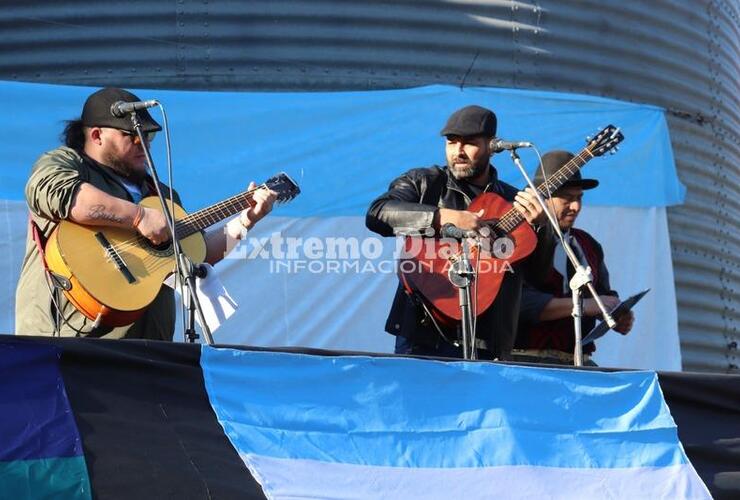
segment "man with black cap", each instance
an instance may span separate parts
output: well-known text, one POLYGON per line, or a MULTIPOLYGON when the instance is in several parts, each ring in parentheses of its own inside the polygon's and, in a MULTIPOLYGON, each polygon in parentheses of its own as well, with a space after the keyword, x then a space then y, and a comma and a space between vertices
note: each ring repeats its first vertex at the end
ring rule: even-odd
MULTIPOLYGON (((487 310, 479 312, 477 319, 477 343, 479 357, 505 359, 509 357, 516 331, 523 275, 527 274, 535 282, 549 268, 552 242, 547 226, 541 224, 544 214, 531 191, 520 191, 498 179, 497 171, 490 163, 497 122, 495 114, 486 108, 472 105, 458 110, 451 115, 441 133, 446 139, 445 148, 447 165, 443 167, 435 166, 410 170, 393 181, 387 192, 372 202, 366 216, 366 224, 369 229, 385 237, 412 232, 429 235, 436 234, 447 224, 453 224, 463 230, 480 230, 484 224, 480 212, 476 213, 466 210, 474 198, 483 192, 492 192, 511 202, 530 224, 538 225, 538 245, 534 252, 525 260, 513 266, 513 272, 506 272, 496 299, 487 310)), ((460 339, 460 328, 444 327, 431 319, 418 296, 409 293, 399 284, 386 324, 386 331, 396 336, 396 353, 461 357, 461 349, 455 345, 460 339)))
MULTIPOLYGON (((137 232, 155 244, 168 241, 169 235, 164 215, 156 209, 142 207, 138 203, 142 198, 156 193, 153 181, 147 174, 144 151, 128 115, 121 118, 112 115, 111 106, 118 101, 131 102, 140 101, 134 94, 118 88, 104 88, 90 95, 85 102, 80 119, 68 121, 62 136, 65 145, 42 155, 34 165, 25 189, 26 199, 31 213, 25 255, 16 294, 16 334, 107 337, 112 338, 147 338, 171 340, 174 332, 175 312, 173 290, 164 286, 142 317, 131 325, 115 328, 96 326, 76 309, 48 280, 42 255, 44 243, 60 220, 66 219, 83 225, 127 228, 137 232)), ((246 210, 227 224, 225 229, 206 233, 207 261, 212 264, 222 259, 226 253, 228 237, 239 239, 242 234, 270 211, 276 194, 261 189, 255 195, 256 206, 246 210)), ((161 128, 145 109, 137 113, 146 139, 150 142, 161 128)), ((169 190, 161 183, 162 192, 169 197, 169 190)), ((179 196, 174 192, 175 201, 180 204, 179 196)))
MULTIPOLYGON (((527 281, 524 285, 518 335, 515 344, 514 359, 522 361, 572 365, 575 345, 572 312, 572 302, 569 281, 575 272, 558 240, 554 249, 552 268, 548 271, 545 281, 535 285, 527 281)), ((573 227, 582 206, 583 191, 598 187, 598 180, 582 178, 580 172, 576 173, 557 190, 547 202, 551 208, 566 239, 583 265, 591 268, 594 286, 608 311, 620 303, 616 292, 610 289, 609 274, 604 261, 604 253, 599 243, 587 232, 573 227)), ((567 151, 552 151, 542 156, 542 167, 538 169, 534 181, 537 186, 545 181, 545 174, 549 178, 575 156, 567 151)), ((584 293, 582 329, 584 335, 592 329, 601 313, 587 289, 584 293)), ((630 330, 635 319, 631 311, 615 319, 617 323, 616 331, 626 335, 630 330)), ((584 364, 594 364, 589 358, 596 348, 592 342, 583 346, 584 364)))

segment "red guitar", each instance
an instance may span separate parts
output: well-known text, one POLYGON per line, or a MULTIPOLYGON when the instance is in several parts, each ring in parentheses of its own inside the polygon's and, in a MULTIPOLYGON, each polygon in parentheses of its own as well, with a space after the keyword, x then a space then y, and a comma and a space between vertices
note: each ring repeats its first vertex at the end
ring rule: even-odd
MULTIPOLYGON (((483 210, 484 225, 480 251, 474 247, 471 251, 471 264, 478 267, 478 281, 474 309, 480 314, 490 307, 498 294, 505 272, 510 271, 512 265, 531 254, 537 243, 537 237, 530 225, 525 223, 523 216, 507 201, 495 193, 483 193, 474 199, 468 209, 471 213, 483 210)), ((460 242, 448 239, 432 239, 413 236, 406 239, 404 253, 399 264, 399 277, 406 288, 422 296, 436 318, 447 325, 461 320, 461 312, 459 307, 458 290, 448 279, 449 267, 460 260, 461 252, 460 242)), ((536 188, 543 197, 559 188, 577 171, 591 159, 607 153, 623 140, 623 136, 615 126, 609 125, 588 142, 587 146, 546 181, 536 188)))

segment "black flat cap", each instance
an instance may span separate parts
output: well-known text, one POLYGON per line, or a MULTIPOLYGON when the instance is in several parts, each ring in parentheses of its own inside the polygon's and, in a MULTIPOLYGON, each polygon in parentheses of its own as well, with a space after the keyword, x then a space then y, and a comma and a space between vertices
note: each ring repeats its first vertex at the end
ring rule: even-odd
MULTIPOLYGON (((81 118, 83 125, 91 127, 109 127, 131 132, 135 131, 128 115, 123 117, 115 117, 111 112, 111 106, 118 101, 129 102, 141 101, 137 96, 123 89, 110 87, 101 89, 95 92, 88 97, 84 105, 81 118)), ((161 127, 150 115, 147 110, 139 110, 137 113, 144 132, 149 132, 160 131, 161 127)))
POLYGON ((481 135, 488 137, 495 137, 497 126, 497 120, 496 116, 491 110, 475 105, 471 105, 462 108, 451 114, 440 134, 443 136, 459 136, 463 137, 481 135))
MULTIPOLYGON (((547 175, 548 180, 563 166, 569 161, 576 156, 571 153, 566 151, 555 150, 557 151, 551 151, 542 156, 542 164, 547 175)), ((599 185, 599 181, 595 179, 583 179, 578 169, 560 188, 571 187, 580 187, 584 190, 593 189, 599 185)), ((533 182, 537 187, 545 181, 541 167, 538 167, 533 182)))

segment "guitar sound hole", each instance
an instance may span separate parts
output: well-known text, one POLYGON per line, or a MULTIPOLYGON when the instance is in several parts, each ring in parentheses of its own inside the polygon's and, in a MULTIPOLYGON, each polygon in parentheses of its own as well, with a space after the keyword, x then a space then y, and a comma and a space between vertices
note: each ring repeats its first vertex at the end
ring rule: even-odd
POLYGON ((171 247, 171 241, 167 241, 156 245, 150 243, 151 247, 156 250, 159 251, 164 251, 171 247))
POLYGON ((484 226, 488 231, 487 237, 489 237, 494 240, 507 234, 504 231, 497 227, 498 221, 500 220, 496 219, 485 220, 484 226))
POLYGON ((151 253, 158 256, 163 257, 169 256, 173 254, 173 249, 171 240, 155 245, 151 241, 147 239, 142 236, 139 236, 139 240, 141 245, 145 248, 151 253))

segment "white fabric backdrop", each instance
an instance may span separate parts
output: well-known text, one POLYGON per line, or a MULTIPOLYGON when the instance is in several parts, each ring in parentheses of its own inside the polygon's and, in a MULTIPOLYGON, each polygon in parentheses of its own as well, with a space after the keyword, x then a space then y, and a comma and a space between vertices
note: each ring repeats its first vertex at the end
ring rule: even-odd
MULTIPOLYGON (((269 217, 249 234, 249 240, 215 267, 227 289, 241 307, 214 335, 217 343, 263 346, 296 346, 377 352, 392 352, 394 338, 384 332, 384 323, 398 281, 392 270, 394 240, 380 238, 366 230, 363 217, 293 218, 269 217), (251 257, 262 238, 269 238, 273 233, 303 239, 295 259, 274 259, 268 244, 269 258, 251 257), (356 238, 361 258, 311 259, 310 245, 325 244, 339 237, 356 238), (382 255, 377 258, 365 258, 360 245, 369 238, 383 243, 382 255), (278 262, 292 262, 292 268, 278 267, 278 262)), ((673 276, 665 208, 585 207, 577 226, 590 232, 604 247, 613 287, 624 297, 646 288, 652 290, 636 307, 636 321, 633 331, 627 337, 611 332, 597 342, 596 360, 599 365, 666 370, 681 370, 673 276)), ((1 228, 0 245, 6 258, 0 260, 0 271, 9 278, 2 284, 0 331, 12 333, 15 286, 23 254, 27 217, 23 202, 3 202, 0 206, 1 228)), ((366 257, 376 250, 366 244, 366 257)), ((182 340, 182 329, 178 328, 176 340, 182 340)))

